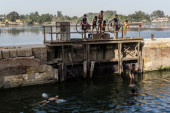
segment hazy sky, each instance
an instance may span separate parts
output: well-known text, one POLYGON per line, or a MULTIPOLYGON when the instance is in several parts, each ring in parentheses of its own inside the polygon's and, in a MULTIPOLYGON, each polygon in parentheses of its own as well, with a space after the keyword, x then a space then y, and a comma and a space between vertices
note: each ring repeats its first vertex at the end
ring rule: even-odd
POLYGON ((115 10, 119 13, 117 14, 123 14, 127 15, 136 11, 141 10, 145 12, 150 13, 155 10, 162 10, 166 13, 165 14, 170 16, 170 0, 0 0, 0 14, 7 14, 12 11, 16 11, 20 14, 30 14, 28 13, 37 11, 41 14, 43 13, 47 13, 56 14, 57 11, 62 11, 64 15, 75 16, 81 16, 85 13, 90 12, 98 12, 102 10, 115 10))

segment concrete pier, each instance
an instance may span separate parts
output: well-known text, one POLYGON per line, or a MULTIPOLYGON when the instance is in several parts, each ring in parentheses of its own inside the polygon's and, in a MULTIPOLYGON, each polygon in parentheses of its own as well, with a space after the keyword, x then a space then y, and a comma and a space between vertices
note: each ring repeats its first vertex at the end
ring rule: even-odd
MULTIPOLYGON (((153 40, 147 39, 143 40, 140 36, 136 37, 123 39, 122 37, 115 39, 108 33, 103 33, 103 39, 100 39, 100 33, 95 34, 90 32, 87 38, 79 39, 70 39, 70 33, 80 33, 78 32, 70 32, 70 24, 67 22, 62 22, 57 26, 43 26, 44 32, 44 45, 30 45, 20 46, 0 47, 0 88, 7 88, 25 86, 30 85, 41 84, 66 81, 71 79, 80 78, 80 79, 93 78, 94 76, 109 73, 109 74, 114 73, 122 74, 123 72, 127 72, 132 64, 135 64, 136 70, 138 72, 157 70, 161 68, 165 68, 170 66, 170 61, 169 63, 170 55, 169 56, 170 48, 170 39, 159 39, 153 40), (46 33, 46 27, 50 28, 51 33, 46 33), (47 34, 51 36, 50 40, 45 38, 47 34), (53 39, 53 34, 56 34, 56 39, 53 39), (57 32, 53 32, 53 28, 55 28, 57 32)), ((140 33, 140 27, 139 29, 139 35, 140 33)))

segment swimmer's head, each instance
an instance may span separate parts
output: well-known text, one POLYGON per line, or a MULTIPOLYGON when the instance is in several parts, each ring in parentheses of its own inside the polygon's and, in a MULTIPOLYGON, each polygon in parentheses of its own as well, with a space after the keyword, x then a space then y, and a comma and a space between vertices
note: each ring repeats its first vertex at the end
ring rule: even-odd
POLYGON ((57 96, 56 94, 55 98, 59 98, 58 94, 57 96))
POLYGON ((45 93, 43 93, 42 96, 44 98, 48 98, 48 95, 45 93))
POLYGON ((131 90, 133 94, 137 92, 135 91, 137 90, 133 89, 131 90))

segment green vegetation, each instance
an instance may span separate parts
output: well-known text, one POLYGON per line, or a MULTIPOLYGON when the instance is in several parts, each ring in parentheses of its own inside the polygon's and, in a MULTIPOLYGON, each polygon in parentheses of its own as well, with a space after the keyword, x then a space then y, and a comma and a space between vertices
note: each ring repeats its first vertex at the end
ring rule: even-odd
MULTIPOLYGON (((83 14, 82 17, 80 17, 75 16, 71 17, 66 15, 63 15, 61 11, 57 11, 57 15, 47 14, 41 14, 41 15, 37 12, 33 12, 29 14, 23 15, 19 15, 17 12, 13 11, 6 15, 0 15, 0 21, 2 22, 6 22, 6 20, 13 22, 14 22, 18 19, 19 19, 25 24, 47 24, 52 22, 61 21, 67 21, 74 24, 78 22, 79 20, 83 18, 83 14)), ((155 10, 157 11, 154 11, 150 14, 148 14, 142 11, 136 11, 135 13, 127 15, 118 14, 121 21, 125 21, 126 19, 132 22, 143 22, 141 21, 149 22, 152 20, 150 19, 161 17, 165 17, 165 16, 164 12, 160 10, 155 10)), ((108 10, 109 11, 104 11, 104 20, 106 20, 108 22, 112 20, 114 20, 113 19, 117 13, 116 11, 108 10)), ((89 12, 90 13, 86 13, 87 17, 89 23, 91 23, 94 17, 99 15, 99 13, 95 13, 89 12)))

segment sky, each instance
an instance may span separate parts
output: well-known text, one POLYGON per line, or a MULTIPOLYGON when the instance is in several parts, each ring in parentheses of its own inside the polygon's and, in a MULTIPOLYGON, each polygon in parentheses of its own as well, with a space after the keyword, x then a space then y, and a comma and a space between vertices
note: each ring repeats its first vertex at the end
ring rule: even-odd
POLYGON ((74 16, 81 16, 85 13, 92 12, 99 12, 102 10, 106 11, 107 10, 116 10, 118 14, 122 14, 126 15, 134 13, 135 11, 139 11, 140 10, 150 14, 151 12, 155 10, 160 10, 164 11, 165 14, 170 16, 170 0, 0 0, 0 14, 7 14, 12 11, 15 11, 19 13, 20 14, 28 14, 32 12, 38 11, 40 15, 41 14, 48 13, 53 14, 57 14, 57 11, 62 11, 63 15, 74 16))

